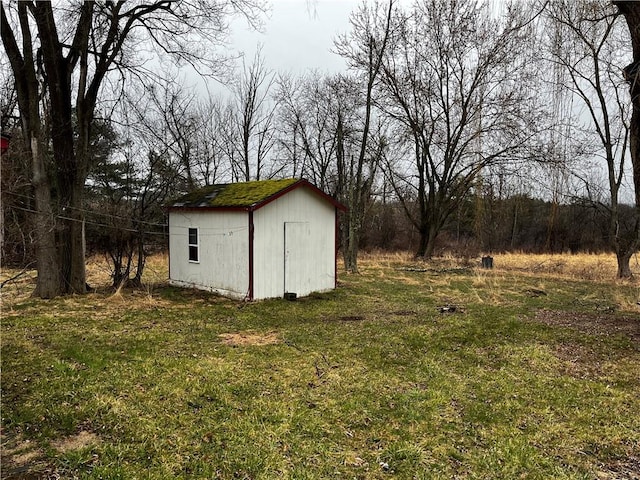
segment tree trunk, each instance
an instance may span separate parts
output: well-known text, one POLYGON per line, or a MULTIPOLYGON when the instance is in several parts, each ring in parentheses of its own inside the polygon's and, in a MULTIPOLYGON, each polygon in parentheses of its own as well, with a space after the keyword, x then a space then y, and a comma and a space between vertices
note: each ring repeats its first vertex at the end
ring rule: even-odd
POLYGON ((438 229, 432 227, 429 231, 427 238, 427 242, 426 249, 424 253, 424 259, 432 259, 435 252, 436 240, 438 232, 438 229))
MULTIPOLYGON (((635 199, 636 213, 640 215, 640 91, 633 105, 633 110, 630 125, 630 149, 632 164, 633 176, 633 180, 635 191, 635 199)), ((637 79, 640 83, 640 75, 637 79)), ((640 90, 640 84, 637 88, 640 90)))
POLYGON ((43 298, 52 298, 61 294, 63 290, 62 279, 56 247, 56 220, 51 207, 51 199, 40 141, 35 134, 31 134, 30 149, 32 164, 32 181, 34 189, 36 214, 35 219, 36 247, 36 260, 38 275, 34 295, 43 298))
POLYGON ((131 285, 136 288, 141 288, 143 285, 142 281, 142 277, 144 269, 146 262, 146 255, 144 247, 144 241, 143 232, 139 229, 137 236, 137 260, 136 273, 134 277, 131 282, 131 285))
POLYGON ((629 84, 632 106, 632 114, 630 124, 630 152, 633 174, 633 181, 635 192, 635 212, 636 216, 635 233, 635 238, 628 250, 629 259, 624 264, 624 254, 622 257, 623 261, 622 266, 618 255, 618 277, 627 278, 632 276, 629 266, 629 260, 633 252, 639 248, 640 244, 640 2, 632 1, 614 1, 613 3, 618 6, 619 10, 624 16, 628 26, 632 43, 633 55, 633 63, 624 69, 624 77, 629 84))
POLYGON ((432 225, 430 224, 419 230, 420 238, 418 249, 416 253, 416 258, 422 258, 426 260, 432 259, 435 251, 435 243, 437 236, 438 230, 432 225))
MULTIPOLYGON (((640 92, 636 92, 630 125, 630 150, 632 163, 633 179, 635 194, 635 229, 634 236, 630 243, 628 250, 628 257, 626 263, 626 270, 621 270, 619 262, 618 278, 631 278, 633 275, 629 267, 629 260, 633 253, 638 251, 640 247, 640 92), (626 273, 623 277, 622 272, 626 273)), ((632 92, 636 89, 640 91, 640 85, 636 85, 640 78, 636 72, 636 77, 634 84, 631 88, 632 92)), ((636 30, 640 29, 640 14, 639 12, 638 23, 636 30)), ((640 38, 640 33, 637 34, 640 38)))
POLYGON ((427 238, 427 242, 426 249, 424 253, 424 258, 429 260, 433 258, 435 250, 435 241, 437 236, 437 232, 433 228, 432 231, 431 229, 427 238))
POLYGON ((427 250, 428 238, 428 230, 424 229, 419 229, 419 243, 418 248, 415 255, 416 258, 424 258, 427 250))
POLYGON ((632 272, 630 268, 630 260, 632 255, 632 251, 628 251, 624 252, 616 252, 617 262, 617 277, 622 279, 627 278, 633 278, 632 272))
POLYGON ((86 275, 84 233, 84 215, 82 210, 83 206, 84 188, 84 180, 81 185, 74 185, 74 193, 72 197, 72 203, 74 212, 72 216, 73 220, 70 222, 69 235, 69 249, 70 255, 68 293, 76 293, 81 294, 86 293, 86 275))
POLYGON ((343 242, 343 257, 346 271, 352 273, 358 273, 358 264, 357 260, 359 248, 360 229, 358 225, 360 221, 360 213, 357 211, 359 206, 353 205, 347 214, 347 221, 344 229, 343 242))

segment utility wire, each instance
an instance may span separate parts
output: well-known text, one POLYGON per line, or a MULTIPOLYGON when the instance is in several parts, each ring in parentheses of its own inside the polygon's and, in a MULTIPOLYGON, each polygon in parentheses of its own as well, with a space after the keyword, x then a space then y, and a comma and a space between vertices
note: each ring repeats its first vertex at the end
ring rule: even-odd
MULTIPOLYGON (((110 214, 97 211, 88 210, 80 207, 75 207, 69 206, 65 208, 67 208, 80 212, 94 215, 98 215, 109 218, 113 219, 122 220, 131 220, 131 217, 127 217, 110 214)), ((3 192, 14 196, 19 197, 33 201, 35 201, 35 198, 31 196, 14 192, 3 192)), ((167 227, 167 224, 162 224, 140 220, 137 220, 137 222, 143 224, 151 226, 163 227, 167 227)), ((17 207, 12 207, 13 208, 19 208, 17 207)))
MULTIPOLYGON (((55 218, 63 220, 79 222, 95 226, 111 228, 116 228, 120 230, 129 232, 149 234, 158 235, 167 235, 167 233, 163 232, 143 231, 122 227, 101 223, 94 222, 87 220, 77 219, 58 214, 54 215, 54 219, 55 218)), ((42 213, 35 210, 17 206, 12 206, 12 208, 31 213, 37 214, 44 215, 43 211, 42 213)), ((167 227, 169 225, 157 224, 152 224, 159 226, 167 227)))
MULTIPOLYGON (((92 215, 98 215, 107 218, 117 220, 132 220, 131 217, 127 217, 89 210, 78 207, 67 207, 69 209, 92 215)), ((238 226, 236 227, 200 227, 202 230, 230 232, 237 232, 247 230, 249 226, 238 226)), ((135 222, 144 225, 155 227, 168 228, 168 224, 163 224, 139 220, 135 220, 135 222)), ((116 225, 111 225, 87 220, 83 220, 88 224, 112 228, 120 228, 116 225)), ((15 196, 30 200, 35 201, 34 197, 28 195, 11 192, 5 192, 15 196)), ((35 210, 13 205, 12 208, 32 213, 42 213, 35 210)), ((83 221, 80 219, 74 219, 57 213, 56 218, 73 221, 83 221)), ((138 232, 138 230, 123 227, 119 230, 134 232, 138 232)), ((229 233, 221 234, 204 234, 205 236, 210 235, 225 235, 229 233)), ((158 232, 148 232, 156 234, 158 232)))
MULTIPOLYGON (((53 217, 63 220, 79 222, 83 222, 86 224, 101 227, 112 228, 128 232, 177 237, 178 236, 189 236, 185 233, 171 233, 146 230, 142 231, 134 229, 101 223, 64 216, 64 215, 57 214, 53 217)), ((200 228, 203 230, 215 230, 222 231, 222 233, 201 233, 201 236, 207 237, 220 236, 232 236, 234 233, 248 230, 248 227, 242 226, 243 227, 219 228, 200 228)), ((44 213, 36 210, 18 206, 14 206, 11 208, 31 213, 44 215, 44 213)), ((146 222, 139 222, 150 225, 159 226, 164 228, 168 228, 168 224, 154 224, 146 222)), ((124 217, 112 217, 115 218, 126 218, 124 217)))

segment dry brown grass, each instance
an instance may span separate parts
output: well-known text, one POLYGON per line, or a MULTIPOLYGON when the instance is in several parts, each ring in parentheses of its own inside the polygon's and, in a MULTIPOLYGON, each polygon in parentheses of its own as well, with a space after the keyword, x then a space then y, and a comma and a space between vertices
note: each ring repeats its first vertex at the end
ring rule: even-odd
MULTIPOLYGON (((384 267, 389 268, 401 264, 407 264, 414 261, 414 257, 410 252, 406 251, 389 252, 383 251, 373 251, 369 252, 361 252, 358 258, 358 261, 361 266, 370 268, 379 267, 377 268, 384 267)), ((342 261, 342 257, 338 258, 342 261)))
MULTIPOLYGON (((515 272, 532 276, 565 278, 579 280, 611 281, 616 279, 617 264, 615 255, 611 253, 591 254, 534 254, 517 252, 509 253, 493 254, 494 273, 505 272, 515 272)), ((359 257, 359 264, 365 271, 373 269, 397 268, 401 266, 412 266, 429 270, 440 270, 444 272, 451 269, 466 268, 472 268, 481 271, 481 258, 461 258, 450 255, 446 255, 427 261, 417 259, 409 252, 366 252, 359 257)), ((640 255, 635 255, 631 261, 631 269, 636 279, 640 277, 640 255)))
POLYGON ((47 478, 46 473, 47 465, 44 451, 37 443, 26 439, 20 434, 16 434, 12 432, 6 432, 2 429, 0 456, 0 478, 42 478, 47 478), (20 475, 27 472, 32 473, 31 477, 26 474, 22 477, 20 475))
MULTIPOLYGON (((169 276, 169 261, 167 255, 154 255, 148 259, 143 277, 143 289, 136 289, 112 288, 109 266, 105 258, 101 256, 90 257, 87 261, 87 283, 95 290, 87 295, 91 297, 91 316, 108 318, 125 308, 134 310, 166 306, 169 302, 153 294, 158 287, 166 284, 169 276)), ((16 307, 29 300, 36 286, 37 272, 33 270, 23 272, 12 269, 3 269, 0 273, 0 283, 19 274, 21 275, 5 284, 0 292, 0 310, 5 318, 22 315, 22 310, 16 307)), ((82 295, 69 295, 52 304, 42 303, 38 308, 42 309, 45 316, 55 317, 65 311, 83 311, 87 309, 86 296, 82 295)))
MULTIPOLYGON (((589 280, 606 281, 615 279, 617 270, 616 258, 614 254, 539 254, 506 253, 494 255, 494 268, 510 271, 521 271, 532 275, 564 277, 581 280, 589 280)), ((640 277, 640 258, 636 256, 631 259, 631 269, 636 277, 640 277)))
MULTIPOLYGON (((616 259, 614 254, 583 254, 569 255, 506 253, 493 255, 494 263, 494 270, 484 270, 480 268, 481 259, 458 258, 451 255, 439 257, 428 261, 416 259, 411 252, 363 252, 359 258, 359 265, 362 274, 380 280, 400 281, 411 284, 418 281, 415 277, 407 273, 413 270, 423 270, 442 274, 439 279, 446 283, 450 281, 450 277, 445 274, 461 269, 476 273, 476 283, 484 286, 502 274, 514 274, 538 277, 544 290, 544 278, 561 278, 604 282, 621 281, 616 279, 616 259)), ((167 283, 168 277, 168 254, 158 254, 148 258, 143 279, 145 289, 136 291, 112 289, 109 265, 103 256, 91 256, 87 261, 87 279, 89 284, 105 297, 104 301, 117 305, 130 304, 133 295, 136 304, 158 301, 152 294, 154 289, 167 283)), ((10 313, 13 305, 27 299, 33 292, 37 274, 35 270, 29 270, 5 285, 1 291, 3 314, 10 313)), ((631 261, 631 268, 636 280, 640 278, 640 258, 636 254, 631 261)), ((0 273, 0 283, 18 274, 20 270, 4 269, 0 273)), ((81 297, 68 297, 67 302, 82 302, 81 297)), ((340 258, 339 276, 345 275, 340 258)), ((629 303, 629 298, 621 298, 619 303, 629 303)))
POLYGON ((260 346, 271 345, 281 343, 281 341, 277 333, 271 332, 264 334, 253 332, 236 332, 234 333, 224 333, 219 335, 223 344, 231 346, 260 346))
MULTIPOLYGON (((88 258, 86 266, 87 272, 87 283, 95 288, 105 288, 111 286, 111 270, 106 258, 104 256, 96 255, 88 258)), ((158 254, 148 257, 146 261, 143 278, 143 284, 150 286, 165 283, 168 278, 168 254, 158 254)))
MULTIPOLYGON (((430 290, 432 294, 443 302, 456 303, 467 301, 472 297, 474 302, 508 305, 522 293, 522 281, 526 281, 531 288, 523 293, 529 296, 544 295, 549 285, 558 280, 595 282, 603 285, 626 286, 631 288, 621 288, 613 300, 620 311, 638 312, 640 297, 640 257, 633 257, 630 265, 635 279, 621 280, 616 278, 617 266, 615 254, 562 254, 558 255, 544 254, 506 253, 493 255, 494 268, 489 270, 481 267, 481 258, 459 258, 452 255, 441 256, 428 261, 417 259, 409 252, 366 252, 359 259, 359 266, 362 276, 372 282, 398 282, 409 285, 419 285, 430 290), (471 288, 461 291, 453 285, 464 277, 472 279, 471 288), (427 283, 420 271, 429 276, 427 283)), ((338 275, 342 278, 348 278, 341 270, 338 275)))
POLYGON ((74 435, 56 440, 51 442, 53 447, 61 453, 65 453, 70 451, 88 447, 100 443, 100 439, 95 433, 86 431, 84 430, 74 435))

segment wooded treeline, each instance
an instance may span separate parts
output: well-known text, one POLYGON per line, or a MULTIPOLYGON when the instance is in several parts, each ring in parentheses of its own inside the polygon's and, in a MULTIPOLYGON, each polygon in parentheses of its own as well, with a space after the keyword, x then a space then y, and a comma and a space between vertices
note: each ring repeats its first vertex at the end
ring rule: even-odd
MULTIPOLYGON (((579 201, 574 203, 558 205, 552 202, 521 195, 503 199, 470 196, 449 219, 440 232, 435 245, 435 255, 452 254, 460 257, 477 259, 484 254, 512 251, 520 251, 530 253, 598 253, 610 251, 609 213, 589 202, 579 201)), ((407 220, 400 204, 375 202, 365 220, 361 248, 379 250, 406 250, 415 251, 419 242, 419 235, 407 220)), ((623 206, 623 216, 633 219, 633 206, 623 206)))
MULTIPOLYGON (((502 199, 470 195, 443 227, 436 241, 434 255, 450 254, 468 258, 477 258, 483 254, 511 251, 535 253, 599 253, 612 251, 609 228, 609 215, 605 207, 596 205, 586 200, 578 200, 569 204, 558 204, 524 195, 516 195, 502 199)), ((142 271, 137 265, 125 263, 138 261, 135 245, 144 248, 144 254, 167 251, 168 239, 164 210, 154 203, 152 211, 147 211, 144 222, 128 216, 131 210, 103 197, 86 211, 87 254, 92 255, 108 255, 113 266, 120 266, 119 274, 142 271)), ((359 247, 364 250, 417 251, 419 236, 398 202, 393 200, 371 199, 365 213, 359 247)), ((5 265, 26 266, 34 255, 34 246, 29 237, 29 212, 32 208, 30 198, 13 194, 11 215, 5 219, 5 265)), ((633 219, 633 206, 623 205, 622 218, 633 219)))
POLYGON ((140 284, 146 255, 167 245, 164 204, 174 197, 203 185, 291 176, 306 178, 350 208, 341 218, 341 244, 346 268, 355 272, 360 248, 411 249, 426 260, 447 250, 470 256, 509 249, 541 252, 614 251, 618 259, 618 277, 630 276, 629 260, 640 244, 640 185, 635 184, 631 96, 635 75, 629 29, 616 6, 607 0, 570 0, 483 2, 472 0, 420 0, 410 5, 396 0, 364 2, 351 15, 351 30, 335 39, 335 51, 345 59, 350 69, 338 74, 311 72, 298 76, 271 71, 261 51, 231 68, 232 62, 214 53, 233 14, 258 23, 264 6, 258 1, 196 3, 71 2, 64 6, 43 2, 2 2, 2 42, 9 61, 2 63, 2 132, 11 135, 10 149, 2 154, 2 262, 38 265, 39 296, 85 291, 84 251, 105 253, 110 260, 114 284, 140 284), (229 89, 213 97, 190 85, 180 69, 187 66, 223 81, 229 89))

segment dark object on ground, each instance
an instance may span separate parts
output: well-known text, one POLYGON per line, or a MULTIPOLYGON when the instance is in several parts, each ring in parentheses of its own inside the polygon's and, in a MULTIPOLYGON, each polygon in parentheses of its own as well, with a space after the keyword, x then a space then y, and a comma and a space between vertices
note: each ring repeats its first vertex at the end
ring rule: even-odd
POLYGON ((463 309, 455 305, 450 305, 448 304, 443 306, 438 307, 439 312, 443 314, 448 313, 454 313, 458 312, 459 313, 463 313, 463 309))
POLYGON ((482 264, 482 268, 488 269, 492 269, 493 267, 493 257, 489 256, 485 256, 481 258, 482 264))
POLYGON ((548 294, 544 291, 539 289, 531 288, 524 291, 527 295, 534 298, 542 296, 546 296, 548 294))

